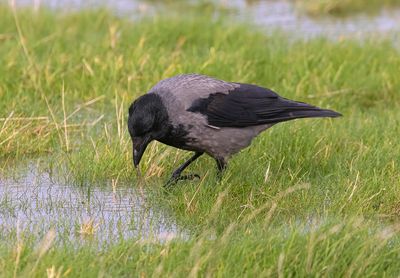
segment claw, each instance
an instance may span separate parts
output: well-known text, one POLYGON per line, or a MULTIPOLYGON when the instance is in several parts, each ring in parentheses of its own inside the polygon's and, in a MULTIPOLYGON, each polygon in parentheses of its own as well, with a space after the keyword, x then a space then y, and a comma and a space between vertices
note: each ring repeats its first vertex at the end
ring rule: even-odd
POLYGON ((197 174, 191 174, 187 175, 180 176, 172 175, 172 176, 164 186, 166 188, 168 188, 175 184, 179 181, 184 180, 194 180, 196 178, 200 179, 200 176, 197 174))
POLYGON ((197 174, 188 174, 190 175, 185 175, 178 177, 178 180, 194 180, 196 178, 200 179, 200 176, 197 174))

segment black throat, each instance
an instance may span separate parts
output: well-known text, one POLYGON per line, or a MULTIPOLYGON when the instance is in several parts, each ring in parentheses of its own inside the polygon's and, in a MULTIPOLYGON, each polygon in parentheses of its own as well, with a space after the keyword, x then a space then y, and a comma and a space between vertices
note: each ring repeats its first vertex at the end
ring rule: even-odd
POLYGON ((187 143, 193 140, 192 139, 188 137, 190 126, 185 126, 181 124, 177 125, 173 125, 172 123, 169 123, 168 128, 168 132, 161 138, 157 140, 159 141, 170 146, 172 146, 178 148, 188 150, 192 150, 188 147, 187 143))

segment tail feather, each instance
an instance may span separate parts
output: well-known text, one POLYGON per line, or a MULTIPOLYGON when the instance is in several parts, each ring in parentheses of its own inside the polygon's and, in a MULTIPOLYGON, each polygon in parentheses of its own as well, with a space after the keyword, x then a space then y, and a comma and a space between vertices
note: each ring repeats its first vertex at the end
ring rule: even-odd
POLYGON ((333 110, 324 109, 305 103, 291 100, 283 98, 280 98, 274 105, 274 109, 266 109, 255 112, 259 115, 259 119, 264 123, 277 123, 296 119, 301 118, 308 118, 331 117, 339 117, 343 115, 333 110))
POLYGON ((277 123, 296 119, 301 118, 312 118, 327 117, 331 117, 333 118, 342 116, 343 115, 339 113, 332 110, 324 109, 315 109, 311 110, 302 110, 282 111, 278 114, 277 114, 273 117, 269 118, 267 121, 265 118, 263 122, 273 123, 277 123))

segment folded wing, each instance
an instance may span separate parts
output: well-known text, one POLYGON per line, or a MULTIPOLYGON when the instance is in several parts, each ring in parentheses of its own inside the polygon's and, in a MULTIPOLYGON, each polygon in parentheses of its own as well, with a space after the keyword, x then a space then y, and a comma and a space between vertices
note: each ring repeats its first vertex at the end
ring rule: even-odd
POLYGON ((305 103, 289 100, 281 97, 271 90, 254 85, 235 83, 240 86, 226 93, 220 92, 211 93, 207 98, 200 98, 194 101, 192 105, 188 110, 189 111, 206 115, 210 125, 221 127, 243 127, 267 124, 273 124, 299 118, 326 117, 337 117, 342 115, 332 110, 323 109, 305 103))

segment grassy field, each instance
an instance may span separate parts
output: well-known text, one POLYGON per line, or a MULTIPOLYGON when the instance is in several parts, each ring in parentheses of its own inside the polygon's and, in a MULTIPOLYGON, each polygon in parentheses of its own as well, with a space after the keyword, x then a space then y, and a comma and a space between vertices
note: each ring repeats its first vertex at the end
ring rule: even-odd
POLYGON ((162 186, 172 172, 189 154, 155 143, 149 147, 142 165, 150 200, 155 205, 171 212, 179 224, 191 231, 188 239, 163 242, 149 242, 134 238, 100 249, 90 244, 78 246, 51 244, 60 235, 51 231, 46 235, 25 234, 18 236, 16 230, 0 236, 0 276, 39 277, 156 276, 271 276, 398 277, 400 273, 400 124, 400 55, 389 40, 360 41, 320 39, 294 41, 282 34, 265 35, 249 26, 239 26, 229 22, 192 15, 176 18, 160 17, 138 21, 117 18, 104 11, 83 11, 71 14, 57 14, 44 10, 35 13, 29 10, 15 11, 0 5, 0 178, 12 174, 12 162, 27 158, 46 157, 50 168, 66 167, 72 183, 81 186, 112 180, 138 186, 131 161, 131 143, 126 128, 127 108, 132 100, 145 92, 160 79, 186 72, 198 72, 233 81, 255 83, 274 89, 283 96, 337 110, 345 115, 339 119, 313 119, 290 122, 275 126, 255 140, 252 146, 233 157, 222 181, 218 183, 214 162, 209 158, 201 158, 187 171, 200 173, 200 181, 181 182, 169 193, 164 192, 162 186))

